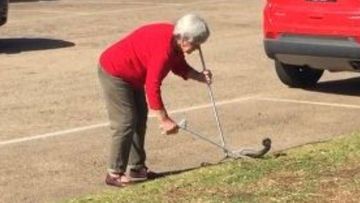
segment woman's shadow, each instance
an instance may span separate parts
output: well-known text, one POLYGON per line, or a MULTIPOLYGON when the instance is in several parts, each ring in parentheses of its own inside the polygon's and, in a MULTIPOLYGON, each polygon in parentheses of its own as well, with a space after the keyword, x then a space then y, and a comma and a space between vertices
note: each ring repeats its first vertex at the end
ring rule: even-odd
POLYGON ((75 43, 67 41, 57 39, 41 38, 5 38, 1 39, 0 40, 0 55, 1 53, 10 54, 15 54, 27 51, 33 51, 50 49, 54 49, 70 47, 75 46, 75 43))
POLYGON ((346 95, 355 96, 360 96, 360 77, 354 77, 356 78, 351 78, 342 80, 338 80, 319 82, 315 87, 309 88, 304 88, 307 90, 311 91, 327 93, 336 94, 346 95))

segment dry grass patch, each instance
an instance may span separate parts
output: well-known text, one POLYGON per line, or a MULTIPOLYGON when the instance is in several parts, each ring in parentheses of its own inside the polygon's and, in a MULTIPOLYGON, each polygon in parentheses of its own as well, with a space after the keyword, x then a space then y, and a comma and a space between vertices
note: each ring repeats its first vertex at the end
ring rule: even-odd
POLYGON ((129 187, 117 192, 105 193, 95 196, 72 200, 69 202, 216 202, 316 202, 359 202, 360 198, 360 133, 321 144, 309 145, 286 151, 287 155, 279 157, 273 156, 268 156, 264 159, 252 161, 244 160, 233 161, 206 167, 142 184, 129 187))

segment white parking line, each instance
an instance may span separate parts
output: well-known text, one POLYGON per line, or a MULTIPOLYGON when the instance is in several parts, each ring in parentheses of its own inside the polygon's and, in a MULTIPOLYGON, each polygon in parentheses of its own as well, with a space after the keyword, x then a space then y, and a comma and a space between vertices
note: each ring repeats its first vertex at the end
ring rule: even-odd
POLYGON ((80 1, 76 1, 70 0, 72 1, 64 1, 55 3, 58 5, 75 4, 94 4, 98 5, 109 4, 134 5, 168 5, 172 6, 173 5, 177 6, 179 5, 183 5, 183 3, 178 3, 160 2, 154 2, 136 1, 101 1, 101 2, 97 0, 98 1, 83 1, 85 0, 80 1))
MULTIPOLYGON (((0 146, 4 146, 6 145, 18 143, 31 141, 34 140, 43 139, 51 137, 60 136, 73 133, 104 127, 108 126, 110 124, 108 123, 100 123, 98 124, 90 125, 66 130, 49 133, 38 135, 33 136, 14 139, 3 141, 0 142, 0 146)), ((187 112, 200 109, 208 108, 212 106, 212 104, 202 104, 204 105, 199 105, 191 107, 183 108, 175 110, 169 111, 170 114, 180 113, 187 112)), ((248 96, 246 97, 236 98, 234 99, 221 101, 216 104, 218 106, 234 103, 236 103, 249 100, 256 98, 258 96, 248 96)), ((155 117, 153 115, 149 115, 150 119, 151 118, 155 117)))
MULTIPOLYGON (((129 5, 133 4, 134 5, 142 5, 146 7, 132 8, 127 8, 112 10, 105 11, 85 12, 80 12, 78 11, 74 12, 58 11, 48 10, 50 11, 40 10, 18 9, 14 8, 15 13, 17 11, 21 11, 43 13, 53 13, 66 14, 66 15, 47 17, 46 18, 42 18, 42 21, 47 20, 51 20, 62 19, 89 16, 100 15, 104 15, 116 13, 117 14, 121 14, 124 12, 131 12, 151 10, 155 9, 159 9, 167 7, 171 7, 192 6, 197 4, 212 3, 220 3, 225 2, 230 0, 209 0, 205 1, 196 1, 188 3, 159 3, 153 2, 155 3, 147 2, 121 2, 129 5)), ((13 22, 11 23, 16 23, 20 22, 29 21, 29 19, 16 19, 11 21, 13 22)), ((112 2, 107 2, 110 3, 112 2)))
MULTIPOLYGON (((250 100, 265 101, 277 102, 292 103, 301 104, 314 105, 327 106, 343 108, 360 109, 360 105, 346 104, 339 103, 321 102, 302 100, 286 99, 280 98, 262 97, 256 95, 250 96, 238 98, 227 100, 220 101, 215 105, 220 106, 228 104, 237 103, 250 100)), ((97 124, 65 130, 49 133, 38 135, 27 137, 8 140, 0 142, 0 146, 2 146, 19 143, 25 142, 52 137, 60 136, 73 133, 105 127, 109 125, 109 123, 101 123, 97 124)), ((183 108, 170 111, 168 112, 171 114, 181 113, 196 110, 209 108, 213 105, 210 104, 202 104, 204 105, 199 105, 191 107, 183 108)), ((149 115, 149 118, 153 118, 153 115, 149 115)))
MULTIPOLYGON (((105 15, 115 13, 121 14, 124 12, 143 11, 147 10, 158 9, 168 7, 168 5, 158 5, 156 6, 150 6, 135 8, 127 8, 112 10, 103 11, 93 12, 63 12, 64 14, 68 14, 66 15, 53 16, 51 17, 49 16, 45 18, 40 19, 43 21, 44 21, 60 19, 64 19, 88 16, 101 15, 105 15)), ((15 19, 11 22, 15 23, 16 22, 17 23, 22 22, 29 21, 29 19, 15 19)), ((40 12, 42 11, 32 10, 34 12, 40 12)), ((31 11, 29 10, 22 10, 21 11, 31 11)), ((19 11, 21 10, 19 8, 18 12, 19 11)), ((51 13, 51 12, 52 11, 48 12, 51 13)))
POLYGON ((281 102, 288 103, 306 104, 311 105, 329 106, 334 107, 347 108, 356 109, 360 109, 360 105, 346 104, 338 103, 322 102, 303 100, 285 99, 279 98, 261 97, 255 97, 252 99, 263 101, 281 102))
MULTIPOLYGON (((76 16, 87 16, 97 14, 119 13, 129 11, 134 11, 152 9, 165 7, 172 6, 181 6, 184 4, 176 3, 164 3, 138 2, 106 2, 107 5, 108 4, 119 4, 123 6, 123 7, 130 6, 145 6, 147 7, 125 8, 115 10, 99 11, 87 12, 59 10, 55 10, 53 9, 49 10, 41 9, 42 10, 36 9, 26 9, 18 8, 12 9, 13 11, 11 12, 32 12, 36 13, 55 14, 66 14, 67 16, 58 16, 50 17, 51 19, 58 18, 66 18, 76 16)), ((58 4, 62 6, 66 5, 83 4, 85 3, 83 2, 70 2, 72 3, 58 4)), ((103 5, 105 2, 92 2, 92 4, 96 4, 103 5)), ((48 19, 49 17, 45 18, 48 19)))
POLYGON ((25 142, 33 140, 41 139, 58 136, 84 131, 99 128, 104 127, 109 125, 109 123, 100 123, 93 125, 80 127, 67 130, 60 131, 38 135, 27 137, 22 138, 14 139, 9 140, 0 142, 0 146, 18 143, 25 142))
POLYGON ((90 4, 130 4, 149 5, 155 5, 153 4, 162 5, 177 5, 175 6, 182 5, 190 5, 208 3, 206 4, 212 3, 216 3, 221 2, 230 1, 232 0, 198 0, 194 1, 177 3, 165 2, 137 1, 105 1, 99 2, 98 0, 96 1, 87 1, 81 0, 83 1, 77 2, 72 0, 70 1, 65 1, 57 2, 57 4, 65 4, 63 3, 70 4, 85 4, 83 3, 90 4))

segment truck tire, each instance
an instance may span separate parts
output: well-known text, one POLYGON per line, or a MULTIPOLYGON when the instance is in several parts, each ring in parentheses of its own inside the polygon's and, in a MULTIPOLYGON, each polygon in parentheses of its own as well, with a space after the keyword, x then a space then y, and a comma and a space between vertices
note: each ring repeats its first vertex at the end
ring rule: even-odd
POLYGON ((278 78, 280 79, 282 83, 289 86, 290 87, 299 87, 297 88, 311 87, 315 86, 318 81, 322 75, 324 71, 324 70, 317 69, 311 68, 307 66, 301 66, 285 64, 277 60, 275 60, 275 67, 278 78))

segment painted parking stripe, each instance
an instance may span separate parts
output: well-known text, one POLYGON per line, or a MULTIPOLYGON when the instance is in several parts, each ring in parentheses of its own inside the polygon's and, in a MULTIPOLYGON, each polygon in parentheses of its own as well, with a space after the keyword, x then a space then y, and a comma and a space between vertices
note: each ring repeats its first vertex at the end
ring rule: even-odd
MULTIPOLYGON (((42 20, 66 19, 69 18, 83 17, 97 15, 109 15, 114 13, 119 14, 123 13, 124 12, 131 12, 142 11, 158 9, 169 7, 178 7, 185 6, 208 3, 220 3, 230 1, 228 0, 209 0, 205 1, 198 1, 187 3, 159 3, 153 2, 155 3, 135 2, 123 2, 121 3, 126 3, 130 5, 133 3, 134 5, 143 3, 145 7, 131 8, 126 8, 115 10, 106 11, 88 12, 75 12, 57 11, 33 10, 29 10, 13 8, 14 12, 27 12, 48 13, 55 13, 66 14, 68 15, 55 16, 43 18, 42 20)), ((28 21, 28 19, 14 19, 16 20, 12 20, 12 24, 21 22, 28 21)))
MULTIPOLYGON (((23 137, 23 138, 12 139, 0 142, 0 146, 2 146, 19 143, 26 142, 34 140, 42 139, 70 134, 99 128, 108 126, 109 125, 108 121, 107 123, 102 123, 86 126, 60 131, 49 133, 39 135, 23 137)), ((199 105, 191 107, 183 108, 170 111, 169 110, 169 114, 183 113, 186 112, 202 109, 208 108, 212 107, 212 104, 202 104, 204 105, 199 105)), ((248 97, 243 97, 227 100, 217 102, 216 105, 219 106, 229 104, 236 103, 253 99, 257 97, 258 96, 246 96, 248 97)), ((149 115, 149 118, 154 118, 154 115, 149 115)))
POLYGON ((291 103, 303 104, 314 105, 327 106, 343 108, 360 109, 360 105, 348 104, 337 103, 327 102, 321 102, 305 100, 286 99, 280 98, 262 97, 256 97, 255 100, 266 101, 276 102, 291 103))

